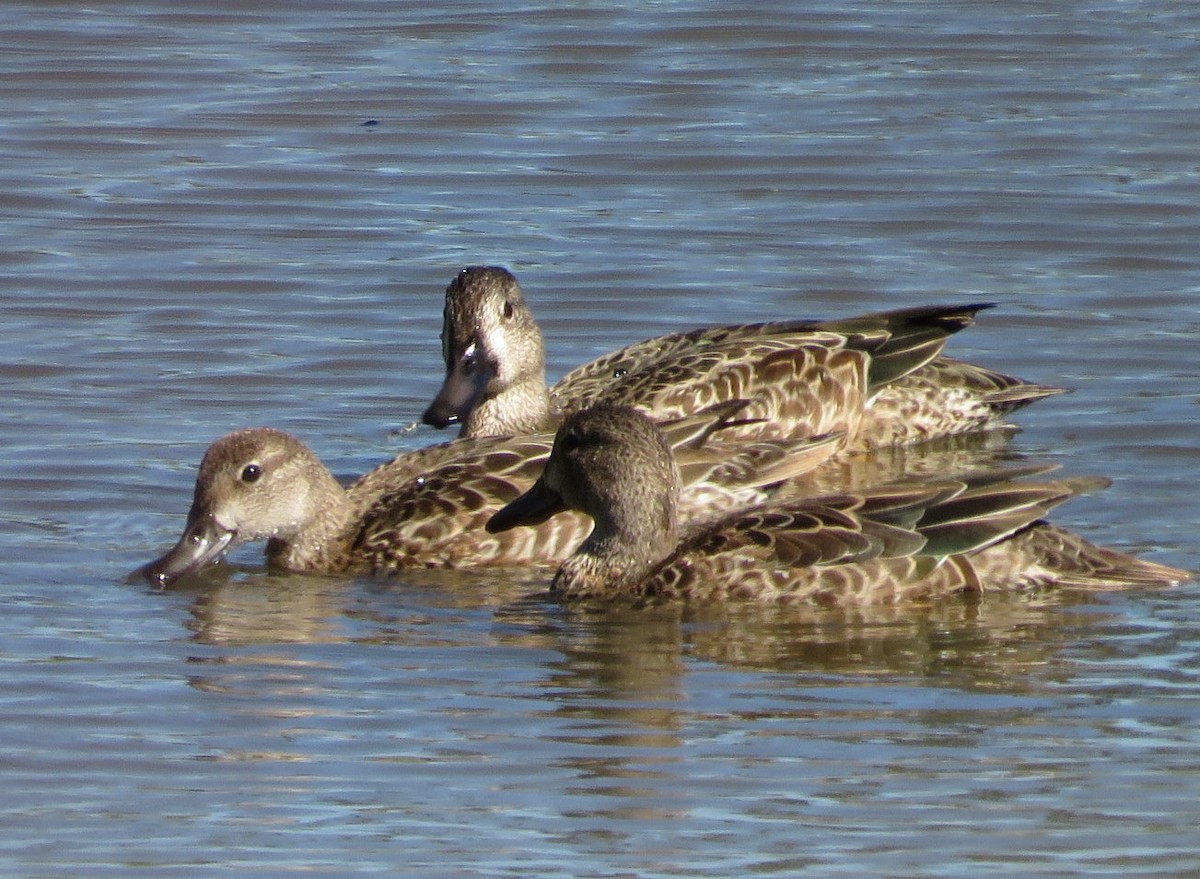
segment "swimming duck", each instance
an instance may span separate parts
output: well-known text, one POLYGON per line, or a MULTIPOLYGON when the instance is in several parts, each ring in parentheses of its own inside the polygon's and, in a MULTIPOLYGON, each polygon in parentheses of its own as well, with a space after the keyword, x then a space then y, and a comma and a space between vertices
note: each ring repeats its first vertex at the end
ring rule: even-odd
POLYGON ((478 266, 462 269, 446 290, 442 341, 447 378, 424 415, 425 423, 441 428, 461 422, 460 436, 506 435, 554 429, 563 415, 602 400, 636 407, 659 419, 678 417, 725 398, 751 398, 747 424, 731 435, 768 438, 845 433, 849 449, 870 449, 996 426, 1010 411, 1063 390, 1029 383, 985 368, 939 356, 949 335, 972 324, 976 313, 989 305, 911 308, 833 321, 783 321, 699 329, 646 340, 574 369, 551 389, 546 388, 544 339, 514 275, 501 267, 478 266))
MULTIPOLYGON (((402 455, 344 488, 310 448, 293 435, 270 428, 255 428, 231 433, 212 444, 201 461, 184 533, 173 549, 141 570, 141 574, 162 586, 218 561, 236 544, 267 539, 267 558, 273 568, 311 572, 383 572, 411 566, 440 567, 557 563, 587 534, 586 517, 566 517, 525 533, 491 536, 482 529, 489 516, 530 486, 542 470, 554 437, 549 434, 512 438, 494 437, 460 440, 402 455)), ((777 485, 820 464, 834 452, 839 438, 730 444, 713 440, 713 434, 736 424, 745 401, 732 401, 663 425, 684 473, 684 518, 711 515, 711 511, 764 497, 777 485)))
POLYGON ((584 512, 594 520, 594 530, 556 572, 552 589, 568 598, 623 598, 637 601, 746 599, 768 602, 855 606, 929 599, 952 594, 1051 586, 1097 589, 1173 584, 1189 577, 1189 573, 1095 546, 1077 536, 1041 521, 1049 510, 1075 493, 1071 483, 1023 484, 994 473, 880 487, 859 492, 808 499, 771 501, 690 526, 678 520, 679 476, 670 448, 651 420, 634 408, 600 404, 569 415, 559 429, 544 473, 529 491, 495 514, 486 525, 490 534, 541 522, 565 510, 584 512))

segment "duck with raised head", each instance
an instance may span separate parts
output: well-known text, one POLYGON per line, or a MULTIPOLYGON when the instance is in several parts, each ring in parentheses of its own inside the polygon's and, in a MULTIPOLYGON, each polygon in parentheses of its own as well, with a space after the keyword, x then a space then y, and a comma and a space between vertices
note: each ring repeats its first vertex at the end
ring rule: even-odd
POLYGON ((551 588, 566 598, 719 601, 740 599, 782 603, 856 606, 932 599, 955 594, 1054 586, 1093 589, 1171 585, 1189 577, 1189 573, 1094 545, 1042 520, 1049 510, 1075 493, 1071 482, 1023 483, 997 473, 877 487, 860 492, 789 501, 770 501, 688 526, 679 517, 680 478, 670 447, 652 421, 637 409, 600 404, 569 415, 560 427, 544 472, 531 489, 489 519, 488 532, 499 534, 519 526, 542 523, 565 511, 583 512, 595 522, 591 534, 559 568, 551 588))
POLYGON ((744 398, 753 401, 738 436, 768 438, 844 433, 850 449, 869 449, 1001 426, 1005 415, 1037 399, 1063 392, 940 355, 949 336, 973 323, 975 314, 989 305, 917 307, 830 321, 781 321, 699 329, 645 340, 574 369, 551 389, 546 384, 544 338, 514 274, 498 266, 472 266, 461 271, 446 289, 442 342, 446 376, 441 389, 423 416, 425 423, 441 428, 459 423, 461 436, 510 435, 553 429, 565 414, 600 401, 633 406, 660 420, 685 415, 723 399, 744 398))
MULTIPOLYGON (((445 567, 558 563, 586 534, 589 526, 584 516, 564 517, 524 533, 491 536, 482 528, 491 514, 529 488, 541 471, 551 448, 553 435, 459 440, 405 454, 365 475, 346 489, 308 446, 292 435, 272 428, 255 428, 231 433, 212 444, 202 458, 184 533, 172 550, 140 570, 151 581, 164 586, 218 561, 237 544, 266 539, 268 562, 276 569, 313 572, 384 572, 412 566, 445 567)), ((766 497, 777 485, 817 466, 835 452, 839 438, 728 444, 713 437, 737 422, 745 401, 733 401, 663 425, 684 476, 684 518, 709 516, 715 510, 766 497)))

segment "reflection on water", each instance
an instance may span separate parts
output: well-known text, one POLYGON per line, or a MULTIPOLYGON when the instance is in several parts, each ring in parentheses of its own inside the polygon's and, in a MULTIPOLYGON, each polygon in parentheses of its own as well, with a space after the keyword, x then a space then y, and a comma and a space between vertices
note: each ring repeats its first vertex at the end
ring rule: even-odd
POLYGON ((1055 518, 1095 540, 1200 569, 1195 532, 1197 261, 1195 3, 803 5, 785 15, 769 4, 553 4, 482 10, 471 4, 259 4, 254 10, 136 2, 122 4, 7 3, 0 39, 0 265, 7 338, 0 360, 8 417, 0 420, 0 557, 4 557, 0 649, 0 871, 14 875, 386 873, 439 876, 786 875, 1186 875, 1196 868, 1199 586, 1101 597, 997 596, 899 612, 737 608, 578 609, 547 599, 544 574, 410 572, 393 581, 284 576, 264 572, 258 547, 186 588, 156 592, 123 577, 175 539, 203 448, 230 429, 266 423, 300 434, 340 474, 360 473, 400 451, 445 438, 411 425, 438 387, 441 291, 462 265, 496 262, 515 269, 547 335, 551 377, 621 344, 682 327, 784 317, 831 317, 928 302, 995 301, 999 306, 953 340, 949 354, 1076 392, 1022 410, 1015 438, 884 458, 829 479, 1046 461, 1114 484, 1056 509, 1055 518))
MULTIPOLYGON (((351 814, 428 828, 420 852, 462 857, 465 849, 450 838, 481 807, 492 817, 475 831, 481 840, 538 829, 522 857, 542 869, 565 851, 613 858, 628 869, 653 869, 689 855, 684 839, 706 847, 723 871, 790 860, 797 823, 824 843, 804 848, 815 865, 847 856, 833 841, 851 825, 871 837, 885 836, 893 857, 914 858, 931 840, 967 856, 979 808, 992 815, 1000 839, 1044 826, 1094 842, 1118 820, 1137 821, 1119 791, 1123 784, 1142 785, 1147 747, 1175 763, 1198 705, 1157 700, 1151 714, 1132 718, 1120 705, 1133 691, 1107 691, 1099 676, 1127 675, 1142 661, 1167 657, 1179 646, 1128 620, 1123 610, 1048 598, 1000 598, 921 609, 805 612, 753 606, 598 610, 560 607, 529 596, 530 582, 496 584, 434 574, 420 584, 296 579, 294 593, 281 588, 290 578, 251 578, 188 597, 198 624, 222 619, 223 638, 210 643, 197 626, 188 681, 205 698, 199 757, 283 784, 307 803, 266 809, 278 819, 338 803, 351 814), (1115 744, 1090 741, 1104 729, 1112 736, 1136 730, 1143 744, 1128 743, 1118 786, 1097 786, 1115 744), (731 849, 719 840, 758 827, 760 847, 731 849), (296 634, 305 626, 317 640, 296 653, 296 634), (918 812, 896 836, 902 802, 918 812), (1083 641, 1095 631, 1105 644, 1083 641)), ((869 863, 881 855, 855 849, 869 863)))
POLYGON ((752 604, 621 607, 560 605, 539 590, 545 579, 520 573, 496 577, 463 572, 419 571, 401 581, 358 581, 291 575, 247 575, 190 594, 191 640, 215 647, 350 643, 376 647, 477 646, 554 651, 563 658, 554 664, 566 688, 602 691, 614 699, 671 701, 679 697, 677 682, 697 663, 716 663, 740 669, 865 677, 895 675, 947 677, 947 682, 966 689, 1010 686, 1045 668, 1078 627, 1096 626, 1112 615, 1077 593, 996 594, 931 604, 856 608, 799 608, 752 604), (464 641, 464 634, 483 623, 484 627, 464 641))
POLYGON ((192 605, 193 620, 190 627, 197 642, 208 644, 317 643, 343 640, 338 624, 348 584, 301 576, 264 576, 256 583, 237 579, 203 592, 192 605))

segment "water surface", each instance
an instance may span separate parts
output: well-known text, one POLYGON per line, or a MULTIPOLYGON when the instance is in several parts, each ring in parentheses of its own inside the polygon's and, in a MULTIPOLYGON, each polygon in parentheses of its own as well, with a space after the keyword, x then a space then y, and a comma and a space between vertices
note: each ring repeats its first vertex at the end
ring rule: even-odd
POLYGON ((301 434, 339 474, 357 474, 393 453, 443 438, 427 428, 404 434, 438 386, 441 291, 463 264, 500 262, 517 272, 548 336, 551 375, 620 344, 679 327, 782 316, 831 316, 925 302, 992 301, 1000 306, 952 343, 952 354, 1076 391, 1023 412, 1012 455, 1114 479, 1111 487, 1060 507, 1055 518, 1100 542, 1200 571, 1196 526, 1200 199, 1200 14, 1189 3, 1090 3, 500 4, 264 4, 8 3, 0 43, 0 294, 8 330, 0 364, 9 416, 1 421, 0 646, 0 869, 18 876, 148 875, 727 876, 1189 875, 1198 868, 1198 587, 1124 595, 982 599, 919 610, 846 614, 749 609, 579 613, 545 600, 536 573, 414 574, 388 581, 267 575, 254 548, 205 583, 160 594, 123 578, 177 537, 202 449, 232 428, 266 423, 301 434))

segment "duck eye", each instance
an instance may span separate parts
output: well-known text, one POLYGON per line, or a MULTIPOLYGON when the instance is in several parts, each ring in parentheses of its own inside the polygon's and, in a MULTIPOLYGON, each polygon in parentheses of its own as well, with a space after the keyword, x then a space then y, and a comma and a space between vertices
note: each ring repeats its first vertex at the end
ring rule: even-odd
POLYGON ((503 309, 503 317, 507 320, 513 317, 515 310, 513 304, 509 301, 506 300, 503 309))
POLYGON ((262 469, 260 465, 256 464, 249 464, 243 468, 240 477, 242 482, 250 484, 255 482, 262 476, 262 469))

